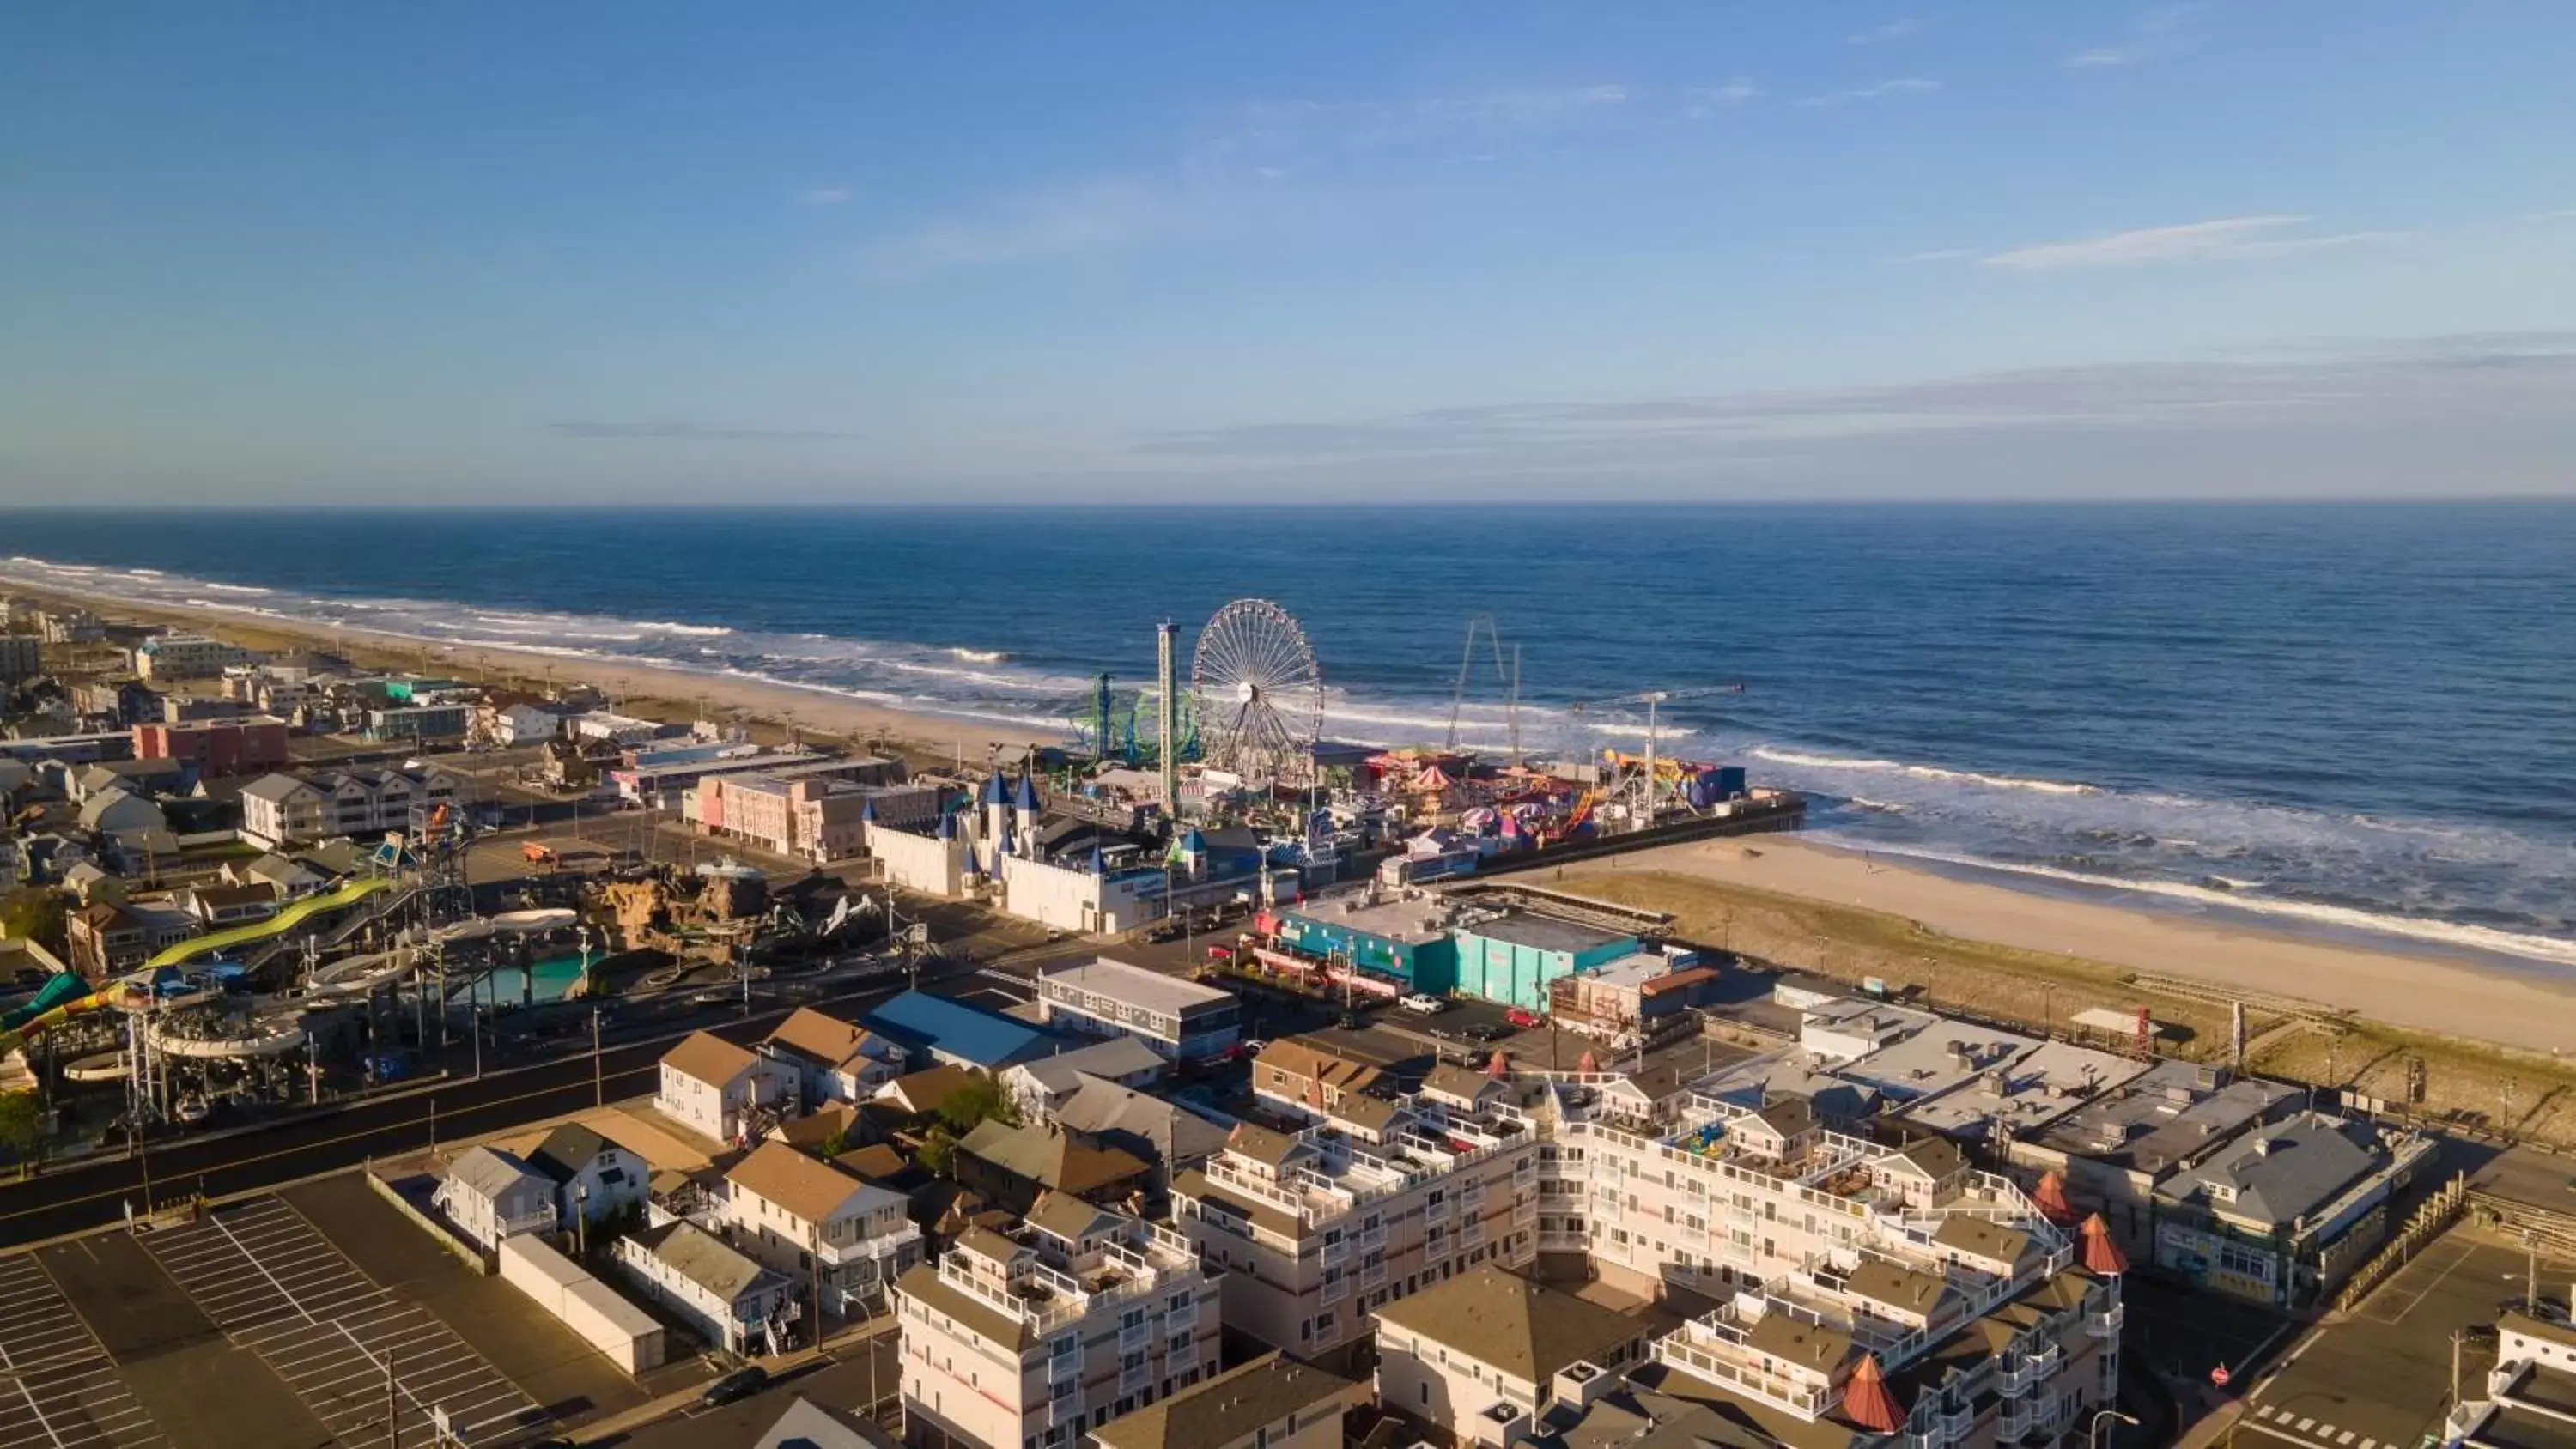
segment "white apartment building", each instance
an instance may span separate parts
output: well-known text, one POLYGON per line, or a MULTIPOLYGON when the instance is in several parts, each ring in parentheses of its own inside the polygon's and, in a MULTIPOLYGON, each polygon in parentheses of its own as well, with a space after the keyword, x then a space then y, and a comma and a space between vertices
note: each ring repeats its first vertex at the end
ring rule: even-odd
POLYGON ((796 1274, 801 1282, 819 1282, 825 1311, 846 1316, 852 1304, 878 1302, 893 1279, 922 1258, 922 1232, 908 1217, 909 1199, 902 1194, 866 1183, 782 1142, 766 1140, 726 1174, 727 1194, 719 1212, 734 1244, 772 1268, 796 1274))
POLYGON ((144 679, 158 683, 174 680, 213 678, 222 675, 227 667, 250 663, 256 657, 238 646, 205 636, 188 634, 167 634, 148 639, 136 647, 133 660, 136 673, 144 679))
POLYGON ((763 1040, 763 1053, 792 1067, 800 1076, 800 1100, 808 1110, 824 1102, 859 1102, 874 1096, 877 1089, 903 1074, 907 1056, 901 1044, 809 1006, 795 1011, 763 1040))
POLYGON ((1196 1061, 1229 1051, 1240 1038, 1240 1005, 1233 993, 1102 957, 1044 972, 1036 983, 1043 1022, 1093 1036, 1137 1038, 1169 1061, 1196 1061))
POLYGON ((655 1105, 662 1114, 708 1138, 725 1143, 741 1143, 758 1134, 754 1125, 761 1115, 793 1102, 797 1086, 796 1069, 700 1030, 662 1056, 655 1105))
POLYGON ((1069 1449, 1081 1435, 1198 1384, 1218 1371, 1220 1282, 1189 1241, 1170 1231, 1060 1194, 1049 1194, 1008 1234, 981 1227, 967 1229, 938 1263, 915 1266, 897 1281, 895 1296, 901 1325, 902 1391, 908 1439, 917 1446, 965 1443, 988 1449, 1069 1449))
POLYGON ((798 1287, 788 1276, 768 1268, 686 1219, 674 1219, 617 1240, 612 1257, 622 1272, 650 1299, 683 1320, 708 1343, 738 1353, 778 1352, 795 1330, 799 1313, 798 1287))
POLYGON ((1646 1294, 1681 1286, 1724 1304, 1655 1346, 1659 1362, 1748 1405, 1788 1443, 1815 1440, 1827 1415, 1842 1412, 1855 1375, 1880 1382, 1859 1392, 1874 1403, 1881 1387, 1904 1417, 1881 1432, 1906 1434, 1908 1449, 1959 1449, 2067 1427, 2112 1396, 2117 1381, 2121 1259, 2105 1234, 2085 1247, 2099 1274, 2076 1263, 2075 1246, 2009 1179, 1972 1169, 1952 1144, 1932 1139, 1901 1149, 1828 1130, 1803 1101, 1756 1109, 1695 1094, 1681 1101, 1672 1121, 1651 1124, 1594 1113, 1591 1086, 1557 1083, 1534 1116, 1544 1138, 1542 1244, 1585 1250, 1605 1283, 1646 1294))
POLYGON ((1241 1124, 1203 1168, 1176 1174, 1171 1187, 1174 1224, 1225 1274, 1227 1318, 1245 1332, 1304 1357, 1323 1355, 1368 1335, 1368 1313, 1390 1301, 1482 1265, 1530 1265, 1539 1247, 1539 1139, 1530 1122, 1499 1088, 1482 1107, 1467 1108, 1425 1094, 1394 1104, 1374 1143, 1324 1121, 1294 1132, 1241 1124))
POLYGON ((243 814, 242 835, 265 848, 349 836, 353 837, 410 829, 412 808, 454 801, 456 783, 442 772, 377 769, 333 772, 306 776, 272 772, 243 789, 239 798, 243 814))

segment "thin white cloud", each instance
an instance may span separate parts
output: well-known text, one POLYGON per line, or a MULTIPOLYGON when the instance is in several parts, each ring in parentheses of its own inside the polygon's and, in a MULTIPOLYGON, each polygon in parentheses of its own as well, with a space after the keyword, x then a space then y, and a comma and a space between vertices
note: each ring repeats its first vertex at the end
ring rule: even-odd
POLYGON ((1926 29, 1930 22, 1920 17, 1908 17, 1895 20, 1854 33, 1846 37, 1846 45, 1865 46, 1889 43, 1911 37, 1926 29))
POLYGON ((1901 264, 1918 264, 1969 259, 1979 255, 1976 249, 1960 247, 1924 250, 1902 255, 1894 259, 1901 264))
POLYGON ((2125 66, 2158 59, 2187 50, 2194 42, 2189 23, 2192 18, 2207 7, 2198 0, 2185 0, 2181 3, 2160 4, 2134 13, 2127 28, 2127 38, 2120 43, 2087 48, 2068 56, 2063 65, 2076 69, 2095 69, 2125 66))
POLYGON ((843 205, 853 200, 853 193, 844 187, 812 187, 798 196, 799 204, 810 207, 821 207, 843 205))
POLYGON ((870 270, 883 279, 960 268, 1044 259, 1127 245, 1198 226, 1197 211, 1182 197, 1136 181, 1113 180, 1085 184, 1026 199, 971 219, 938 221, 878 242, 865 254, 870 270))
POLYGON ((2132 265, 2248 254, 2254 248, 2271 246, 2278 240, 2265 234, 2304 224, 2309 218, 2296 215, 2258 215, 2120 232, 2089 238, 2021 247, 1984 257, 1984 265, 2023 270, 2132 265))
POLYGON ((1584 88, 1576 94, 1577 103, 1583 105, 1605 105, 1625 103, 1632 94, 1627 86, 1615 84, 1602 84, 1584 88))
POLYGON ((1922 77, 1904 77, 1868 86, 1823 93, 1802 98, 1795 103, 1802 107, 1820 107, 1872 100, 1889 96, 1934 91, 1940 88, 1940 82, 1922 77))
POLYGON ((1748 77, 1737 77, 1719 86, 1693 89, 1686 92, 1683 114, 1688 119, 1697 120, 1709 118, 1718 108, 1741 106, 1764 95, 1764 91, 1748 77))

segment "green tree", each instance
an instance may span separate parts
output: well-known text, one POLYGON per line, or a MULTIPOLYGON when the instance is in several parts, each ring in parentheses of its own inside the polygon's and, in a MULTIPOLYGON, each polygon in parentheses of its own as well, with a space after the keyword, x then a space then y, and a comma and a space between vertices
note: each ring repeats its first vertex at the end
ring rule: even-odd
POLYGON ((980 1076, 948 1093, 941 1101, 938 1108, 939 1117, 952 1136, 962 1137, 986 1120, 998 1119, 1008 1123, 1017 1120, 1011 1101, 995 1079, 980 1076))
POLYGON ((953 1159, 955 1140, 944 1125, 934 1125, 925 1135, 921 1146, 915 1155, 917 1165, 940 1177, 948 1177, 953 1159))
POLYGON ((5 1147, 11 1155, 22 1160, 32 1159, 45 1138, 44 1110, 37 1094, 31 1090, 0 1095, 0 1147, 5 1147))
POLYGON ((65 898, 55 891, 33 888, 16 890, 0 897, 0 938, 32 940, 57 953, 67 948, 65 898))

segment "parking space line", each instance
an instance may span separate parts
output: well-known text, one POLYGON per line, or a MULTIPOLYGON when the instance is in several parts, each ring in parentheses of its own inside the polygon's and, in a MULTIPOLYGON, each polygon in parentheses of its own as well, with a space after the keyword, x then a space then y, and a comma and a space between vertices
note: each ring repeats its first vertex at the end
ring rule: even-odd
POLYGON ((207 1218, 191 1237, 155 1244, 155 1254, 233 1340, 253 1350, 338 1439, 351 1446, 382 1441, 387 1375, 394 1379, 397 1424, 407 1436, 427 1434, 432 1408, 445 1408, 469 1445, 488 1445, 548 1420, 545 1410, 443 1320, 421 1304, 406 1302, 375 1282, 293 1205, 273 1198, 207 1218), (509 1425, 501 1434, 480 1432, 493 1425, 509 1425), (480 1424, 465 1420, 468 1412, 485 1415, 480 1424))

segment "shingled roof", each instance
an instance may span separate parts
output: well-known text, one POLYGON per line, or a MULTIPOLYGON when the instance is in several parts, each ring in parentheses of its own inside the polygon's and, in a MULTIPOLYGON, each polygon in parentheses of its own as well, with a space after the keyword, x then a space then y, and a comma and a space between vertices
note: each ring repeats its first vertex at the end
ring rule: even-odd
POLYGON ((1648 1327, 1643 1321, 1536 1282, 1488 1266, 1381 1306, 1378 1319, 1444 1346, 1449 1352, 1491 1366, 1518 1380, 1543 1384, 1572 1362, 1601 1360, 1611 1349, 1644 1338, 1648 1327))

